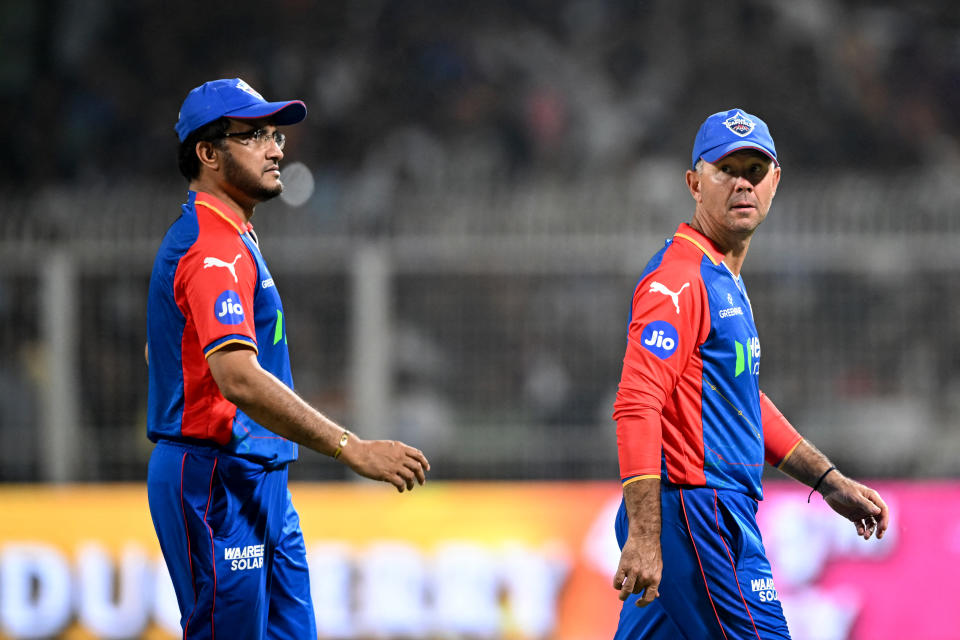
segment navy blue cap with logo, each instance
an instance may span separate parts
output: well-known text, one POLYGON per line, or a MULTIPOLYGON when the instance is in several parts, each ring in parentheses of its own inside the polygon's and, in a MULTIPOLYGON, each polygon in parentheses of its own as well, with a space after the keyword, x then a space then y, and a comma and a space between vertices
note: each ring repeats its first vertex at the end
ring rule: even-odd
POLYGON ((707 162, 712 163, 736 151, 743 149, 755 149, 763 153, 779 165, 773 139, 765 122, 759 118, 740 109, 732 109, 713 114, 707 118, 701 126, 696 136, 693 148, 692 163, 693 169, 701 158, 707 162))
POLYGON ((306 105, 300 100, 267 102, 261 95, 241 78, 211 80, 190 91, 181 108, 175 130, 181 142, 197 129, 224 116, 240 119, 255 119, 271 117, 276 125, 281 126, 296 124, 306 117, 306 105))

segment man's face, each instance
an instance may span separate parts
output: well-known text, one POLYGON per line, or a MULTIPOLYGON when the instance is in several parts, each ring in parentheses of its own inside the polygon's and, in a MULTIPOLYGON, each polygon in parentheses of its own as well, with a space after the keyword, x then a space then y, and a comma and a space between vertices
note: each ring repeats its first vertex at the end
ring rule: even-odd
POLYGON ((224 140, 223 173, 227 190, 234 190, 247 199, 259 202, 263 202, 279 195, 284 188, 280 178, 279 163, 284 154, 272 136, 277 128, 263 120, 249 121, 232 120, 227 134, 250 132, 261 129, 268 134, 259 141, 246 137, 230 136, 224 140))
POLYGON ((766 217, 778 185, 781 171, 767 156, 756 150, 746 149, 728 155, 713 163, 703 162, 701 171, 687 171, 688 186, 697 204, 695 216, 699 218, 704 228, 721 234, 751 234, 766 217))

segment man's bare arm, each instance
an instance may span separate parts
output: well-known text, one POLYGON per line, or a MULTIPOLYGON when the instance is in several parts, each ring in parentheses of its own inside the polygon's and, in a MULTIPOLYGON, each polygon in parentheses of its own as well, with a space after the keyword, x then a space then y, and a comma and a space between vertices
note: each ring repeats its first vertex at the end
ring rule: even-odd
POLYGON ((623 547, 613 586, 620 591, 619 597, 622 602, 631 594, 643 593, 636 605, 642 607, 648 605, 657 597, 662 574, 662 560, 660 539, 661 525, 660 478, 642 478, 626 484, 623 489, 625 506, 629 521, 628 536, 623 547))
MULTIPOLYGON (((261 368, 252 349, 241 347, 225 348, 211 354, 207 361, 214 379, 224 397, 261 425, 282 436, 325 455, 334 455, 346 430, 312 407, 273 375, 261 368)), ((423 486, 430 464, 422 452, 401 442, 384 440, 364 440, 350 433, 339 459, 360 475, 392 484, 400 491, 413 489, 415 482, 423 486)))
POLYGON ((804 439, 779 466, 781 471, 808 486, 812 487, 819 482, 815 489, 822 494, 824 499, 835 511, 855 524, 857 534, 868 540, 875 531, 878 539, 882 538, 889 525, 890 515, 887 506, 876 491, 843 475, 812 443, 804 439))

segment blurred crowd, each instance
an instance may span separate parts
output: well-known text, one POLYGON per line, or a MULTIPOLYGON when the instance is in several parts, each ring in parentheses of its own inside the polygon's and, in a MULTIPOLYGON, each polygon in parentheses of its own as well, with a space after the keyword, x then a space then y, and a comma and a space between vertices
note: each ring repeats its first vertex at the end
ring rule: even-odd
POLYGON ((28 190, 44 184, 176 179, 174 123, 181 100, 191 88, 213 77, 243 77, 270 99, 303 97, 311 112, 303 125, 292 130, 291 148, 325 180, 387 171, 405 181, 435 181, 438 175, 489 176, 513 180, 544 171, 579 177, 627 170, 643 156, 664 154, 684 159, 696 127, 706 114, 738 105, 767 119, 788 166, 896 168, 960 160, 960 12, 950 0, 923 0, 906 4, 889 0, 737 0, 709 3, 692 0, 495 0, 452 2, 424 0, 279 0, 273 3, 100 0, 5 0, 0 7, 0 110, 21 135, 3 159, 5 187, 28 190))
MULTIPOLYGON (((290 311, 298 385, 314 403, 348 422, 352 263, 295 242, 332 236, 362 243, 380 232, 423 242, 395 255, 392 432, 432 451, 458 453, 438 477, 615 477, 609 413, 619 368, 628 298, 636 273, 592 246, 563 247, 573 257, 519 249, 530 271, 488 266, 498 253, 465 255, 469 243, 437 248, 434 238, 524 239, 661 238, 689 211, 682 179, 695 130, 707 114, 737 105, 768 120, 789 176, 767 229, 791 236, 815 230, 821 238, 875 233, 955 238, 960 158, 960 12, 950 0, 735 0, 707 3, 690 0, 460 0, 278 0, 272 3, 123 0, 0 0, 0 112, 19 135, 1 161, 0 246, 44 250, 54 238, 78 252, 76 324, 84 432, 89 444, 79 479, 138 479, 150 447, 142 435, 145 389, 142 360, 147 264, 133 259, 151 253, 182 196, 173 125, 186 92, 208 79, 241 76, 270 99, 304 98, 309 118, 288 130, 288 161, 303 161, 317 184, 311 203, 296 212, 279 207, 258 218, 277 279, 299 295, 290 311), (517 425, 526 425, 521 447, 515 447, 517 425), (937 172, 940 183, 915 179, 937 172)), ((952 245, 932 270, 915 249, 870 251, 866 268, 836 257, 823 263, 751 255, 751 287, 762 319, 766 382, 803 429, 853 471, 896 474, 955 473, 960 445, 954 419, 960 406, 959 307, 952 245)), ((40 327, 53 304, 42 298, 44 275, 23 267, 0 276, 0 385, 10 391, 0 401, 0 480, 38 479, 43 396, 36 392, 50 379, 40 327)), ((334 472, 305 464, 312 475, 334 472)))

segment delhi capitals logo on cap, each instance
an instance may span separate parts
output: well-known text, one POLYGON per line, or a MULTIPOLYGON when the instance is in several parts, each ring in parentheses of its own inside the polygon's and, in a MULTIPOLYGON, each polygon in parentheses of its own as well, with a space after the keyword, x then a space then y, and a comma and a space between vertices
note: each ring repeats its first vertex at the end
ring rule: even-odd
POLYGON ((753 131, 756 125, 752 120, 745 115, 741 110, 736 113, 722 123, 732 132, 741 137, 746 137, 753 131))
POLYGON ((221 324, 230 325, 234 325, 241 324, 244 320, 244 310, 240 302, 240 298, 238 294, 231 290, 225 290, 217 298, 214 305, 214 313, 217 319, 221 324))
POLYGON ((261 94, 260 94, 242 79, 238 79, 237 83, 236 88, 241 90, 253 96, 259 100, 265 101, 261 94))
POLYGON ((641 344, 649 351, 662 360, 669 358, 676 350, 678 345, 678 331, 667 321, 658 320, 652 322, 645 326, 641 334, 641 344))

